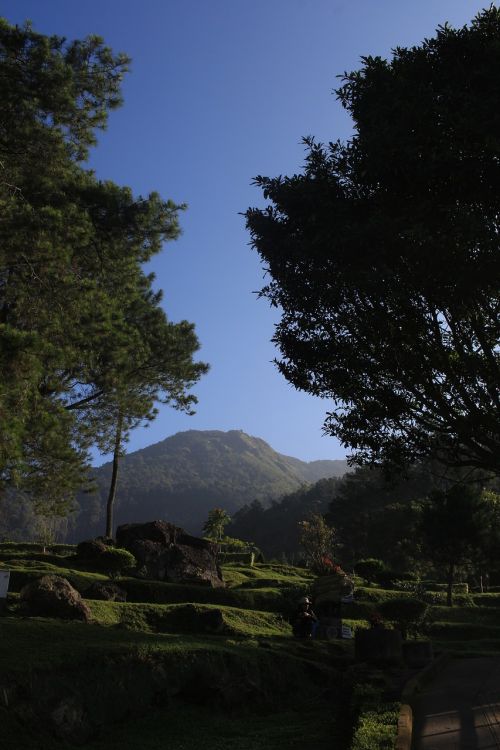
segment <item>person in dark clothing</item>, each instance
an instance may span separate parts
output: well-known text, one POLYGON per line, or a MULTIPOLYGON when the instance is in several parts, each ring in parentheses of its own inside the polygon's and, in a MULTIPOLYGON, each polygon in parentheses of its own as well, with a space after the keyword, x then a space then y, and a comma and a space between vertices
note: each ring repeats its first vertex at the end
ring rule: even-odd
POLYGON ((292 626, 294 636, 298 638, 313 638, 318 624, 318 619, 312 609, 310 599, 307 597, 303 597, 299 602, 299 606, 292 626))

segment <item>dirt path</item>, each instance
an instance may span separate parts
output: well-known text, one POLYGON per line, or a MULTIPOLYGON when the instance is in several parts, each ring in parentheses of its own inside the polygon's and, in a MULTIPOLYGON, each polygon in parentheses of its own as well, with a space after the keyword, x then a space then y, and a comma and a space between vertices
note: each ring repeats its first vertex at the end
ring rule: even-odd
POLYGON ((414 750, 493 750, 500 747, 500 657, 459 659, 452 660, 427 688, 424 692, 413 700, 414 722, 413 733, 414 741, 413 746, 414 750))

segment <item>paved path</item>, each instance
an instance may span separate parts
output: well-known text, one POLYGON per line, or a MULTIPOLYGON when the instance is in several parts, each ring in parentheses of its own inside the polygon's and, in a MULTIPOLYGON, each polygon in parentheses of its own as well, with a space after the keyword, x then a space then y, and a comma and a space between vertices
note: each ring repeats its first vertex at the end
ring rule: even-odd
POLYGON ((413 735, 414 739, 413 750, 500 750, 500 657, 487 658, 453 659, 424 691, 412 701, 414 716, 413 735))

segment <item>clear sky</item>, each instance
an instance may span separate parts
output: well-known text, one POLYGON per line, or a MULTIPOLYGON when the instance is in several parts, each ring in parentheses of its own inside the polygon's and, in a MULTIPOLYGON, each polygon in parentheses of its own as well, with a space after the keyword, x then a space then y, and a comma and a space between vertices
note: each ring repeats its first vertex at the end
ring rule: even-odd
POLYGON ((164 307, 170 319, 194 321, 202 346, 200 358, 212 364, 210 373, 193 389, 199 399, 196 416, 188 417, 164 406, 152 426, 133 432, 128 450, 139 449, 185 429, 240 429, 266 440, 278 451, 307 460, 344 457, 346 451, 333 438, 322 435, 324 414, 333 404, 293 390, 271 364, 276 352, 270 342, 277 313, 254 294, 264 283, 257 253, 251 250, 241 214, 250 206, 262 205, 261 195, 251 184, 254 175, 290 174, 301 170, 304 154, 301 137, 311 134, 324 141, 348 138, 351 124, 332 93, 338 82, 335 76, 359 67, 361 55, 389 56, 393 47, 417 44, 447 20, 456 27, 467 23, 489 1, 461 0, 186 0, 0 0, 0 14, 15 24, 30 19, 37 31, 77 38, 99 33, 112 48, 132 56, 132 69, 124 83, 125 106, 111 115, 107 131, 101 135, 90 162, 98 176, 131 186, 137 194, 157 190, 164 197, 188 203, 190 209, 181 216, 183 235, 150 264, 164 293, 164 307))

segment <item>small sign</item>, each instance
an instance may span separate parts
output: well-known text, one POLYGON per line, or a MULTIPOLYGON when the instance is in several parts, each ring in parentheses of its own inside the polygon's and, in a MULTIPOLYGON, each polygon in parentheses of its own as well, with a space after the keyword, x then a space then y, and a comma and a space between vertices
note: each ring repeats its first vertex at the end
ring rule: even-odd
POLYGON ((6 599, 9 585, 10 571, 0 571, 0 599, 6 599))
POLYGON ((344 625, 342 625, 341 634, 341 638, 344 639, 352 639, 353 637, 352 631, 350 626, 344 625))

